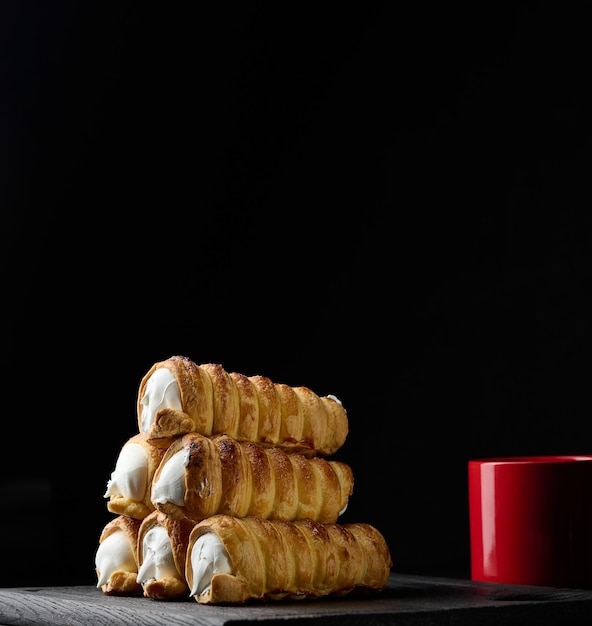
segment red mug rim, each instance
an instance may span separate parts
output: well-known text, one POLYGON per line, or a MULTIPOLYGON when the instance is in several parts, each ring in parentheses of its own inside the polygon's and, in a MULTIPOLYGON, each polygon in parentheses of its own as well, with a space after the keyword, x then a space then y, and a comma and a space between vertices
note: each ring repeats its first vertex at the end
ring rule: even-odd
POLYGON ((519 456, 509 456, 482 458, 473 459, 469 460, 469 464, 544 464, 567 463, 592 462, 592 455, 523 455, 519 456))

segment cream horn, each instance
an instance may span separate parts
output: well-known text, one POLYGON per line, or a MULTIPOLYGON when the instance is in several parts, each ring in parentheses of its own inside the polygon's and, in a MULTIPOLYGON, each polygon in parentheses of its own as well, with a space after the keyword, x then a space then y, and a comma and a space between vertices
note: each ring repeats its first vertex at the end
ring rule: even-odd
POLYGON ((348 464, 317 457, 308 458, 297 453, 288 453, 279 448, 269 447, 250 442, 240 442, 227 435, 208 437, 195 433, 190 433, 174 441, 166 451, 154 475, 152 487, 152 501, 154 508, 175 519, 186 517, 198 521, 218 513, 239 517, 256 516, 272 519, 292 520, 306 517, 325 523, 336 522, 347 506, 353 490, 353 471, 348 464))
POLYGON ((167 447, 178 436, 191 432, 197 432, 206 436, 226 434, 240 441, 247 441, 290 449, 308 456, 327 456, 335 452, 344 444, 348 431, 348 416, 342 404, 334 395, 319 396, 306 387, 273 382, 268 378, 260 375, 248 376, 235 372, 229 373, 219 364, 210 363, 199 365, 184 356, 174 356, 154 364, 141 380, 137 401, 138 428, 153 444, 167 447))
POLYGON ((115 518, 106 524, 101 533, 97 550, 95 556, 95 569, 98 581, 97 586, 107 595, 142 595, 142 587, 136 580, 138 570, 137 559, 137 541, 140 521, 131 517, 122 515, 115 518))
POLYGON ((137 581, 142 587, 144 596, 150 598, 158 600, 170 600, 188 597, 189 589, 185 580, 185 562, 189 536, 196 522, 186 519, 174 520, 157 511, 153 511, 142 521, 139 529, 137 550, 138 558, 138 568, 137 581))
POLYGON ((165 450, 151 444, 142 432, 130 438, 122 447, 116 461, 115 467, 108 482, 104 498, 108 499, 107 509, 117 515, 124 515, 138 519, 142 519, 156 509, 151 501, 151 487, 153 476, 164 454, 165 450))
POLYGON ((268 520, 256 517, 238 518, 225 515, 216 515, 197 523, 190 534, 186 560, 185 577, 190 590, 189 595, 201 604, 235 604, 253 600, 312 599, 327 596, 343 596, 355 590, 380 591, 386 586, 392 565, 390 552, 384 537, 377 529, 367 523, 325 524, 308 519, 290 521, 268 520))

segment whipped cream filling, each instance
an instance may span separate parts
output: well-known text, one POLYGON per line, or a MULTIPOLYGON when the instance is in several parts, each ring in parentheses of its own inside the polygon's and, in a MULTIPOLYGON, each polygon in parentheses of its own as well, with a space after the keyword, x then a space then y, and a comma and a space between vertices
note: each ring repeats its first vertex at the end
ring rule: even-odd
POLYGON ((214 574, 224 573, 228 574, 232 573, 228 556, 226 551, 219 537, 214 532, 207 532, 199 537, 196 541, 191 551, 190 560, 193 576, 193 582, 190 592, 190 596, 198 596, 208 591, 211 585, 211 581, 214 574))
POLYGON ((190 449, 186 447, 177 452, 166 462, 161 467, 158 477, 153 483, 151 497, 152 501, 156 504, 163 504, 167 502, 171 502, 179 506, 184 506, 186 489, 185 480, 185 469, 189 463, 190 449))
POLYGON ((155 526, 145 533, 142 543, 142 564, 138 571, 137 578, 137 582, 142 585, 152 580, 159 580, 172 577, 179 578, 179 574, 174 562, 172 547, 169 536, 165 529, 161 526, 155 526))
POLYGON ((108 498, 112 496, 123 496, 135 501, 139 501, 143 500, 146 492, 148 481, 148 457, 146 452, 141 445, 134 443, 130 443, 123 446, 116 463, 115 468, 111 475, 110 479, 107 483, 107 487, 104 497, 108 498))
POLYGON ((137 565, 134 556, 132 546, 127 535, 123 530, 120 529, 113 532, 100 543, 95 556, 95 565, 98 575, 98 579, 97 588, 108 583, 112 574, 117 571, 137 572, 137 565))
POLYGON ((161 367, 154 372, 147 381, 144 394, 140 401, 141 407, 141 423, 143 432, 148 432, 154 422, 156 413, 161 409, 165 408, 182 411, 182 407, 180 390, 177 382, 172 372, 167 367, 161 367))

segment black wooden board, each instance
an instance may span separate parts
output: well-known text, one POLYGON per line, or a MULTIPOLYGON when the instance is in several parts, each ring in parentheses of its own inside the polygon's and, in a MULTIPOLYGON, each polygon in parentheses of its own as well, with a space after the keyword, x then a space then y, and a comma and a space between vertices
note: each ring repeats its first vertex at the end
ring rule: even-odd
POLYGON ((268 626, 301 622, 309 626, 320 624, 325 626, 363 624, 367 626, 394 625, 448 625, 460 626, 476 624, 487 626, 543 624, 549 626, 592 625, 592 591, 487 584, 461 580, 392 574, 387 587, 383 592, 371 596, 301 601, 252 602, 239 606, 203 606, 192 599, 170 602, 158 601, 141 597, 119 597, 107 596, 94 586, 7 588, 0 589, 0 626, 157 626, 196 625, 211 626, 264 624, 268 626))

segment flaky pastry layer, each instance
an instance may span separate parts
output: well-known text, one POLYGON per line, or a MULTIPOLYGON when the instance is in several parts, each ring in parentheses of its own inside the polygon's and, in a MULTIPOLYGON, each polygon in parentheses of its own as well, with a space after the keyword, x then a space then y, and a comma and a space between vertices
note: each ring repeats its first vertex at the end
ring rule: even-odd
POLYGON ((291 521, 265 520, 257 517, 239 518, 223 515, 217 515, 206 519, 196 525, 190 534, 186 564, 186 579, 189 587, 193 589, 193 570, 189 555, 198 538, 206 533, 215 533, 225 548, 232 570, 230 574, 214 574, 208 587, 199 595, 194 596, 197 602, 203 604, 228 604, 243 603, 249 600, 270 600, 314 598, 347 594, 356 589, 379 591, 386 586, 392 565, 390 551, 382 534, 374 527, 366 523, 336 524, 324 524, 308 519, 291 521))
POLYGON ((145 435, 154 443, 167 447, 176 437, 193 431, 207 436, 227 434, 240 441, 247 441, 290 449, 309 456, 326 456, 334 453, 343 445, 348 433, 348 420, 346 411, 339 400, 332 396, 319 396, 307 387, 276 383, 261 375, 249 376, 234 372, 229 373, 219 364, 197 364, 185 356, 173 356, 168 359, 155 363, 145 375, 140 384, 137 402, 138 428, 142 432, 142 402, 149 379, 158 368, 167 368, 173 374, 180 390, 182 410, 160 408, 145 435))
POLYGON ((325 523, 335 522, 346 507, 353 490, 354 479, 352 469, 345 463, 317 457, 308 458, 298 453, 288 453, 279 448, 269 447, 249 442, 240 442, 227 435, 206 437, 194 432, 175 440, 166 451, 154 477, 156 483, 168 461, 182 450, 187 456, 184 469, 185 497, 183 506, 170 502, 152 502, 156 509, 176 519, 187 517, 196 521, 221 513, 239 517, 256 516, 273 519, 293 520, 299 518, 309 518, 325 523))

